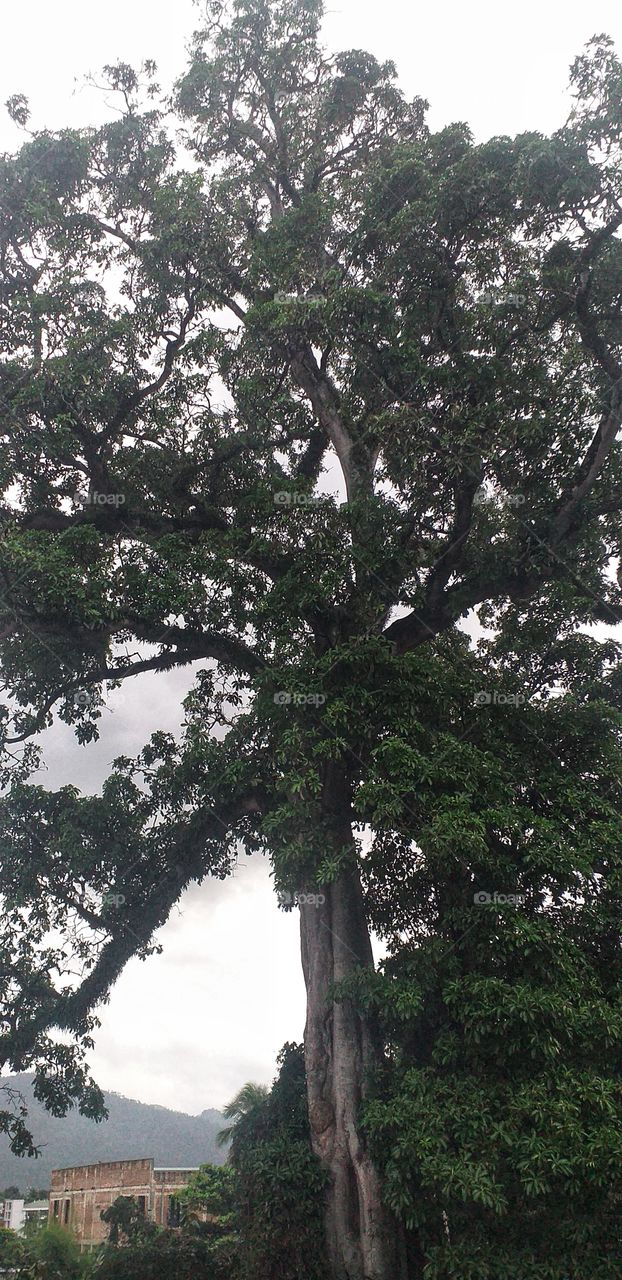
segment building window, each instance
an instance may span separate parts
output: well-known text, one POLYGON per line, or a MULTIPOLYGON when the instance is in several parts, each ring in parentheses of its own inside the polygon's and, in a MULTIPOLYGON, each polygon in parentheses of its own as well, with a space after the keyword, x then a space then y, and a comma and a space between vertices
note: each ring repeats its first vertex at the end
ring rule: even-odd
POLYGON ((58 1219, 59 1215, 60 1201, 55 1199, 53 1202, 53 1215, 54 1219, 58 1219))
POLYGON ((70 1199, 66 1199, 64 1206, 64 1224, 67 1224, 69 1222, 70 1210, 71 1203, 70 1199))
POLYGON ((170 1195, 168 1201, 167 1224, 169 1228, 178 1228, 181 1224, 181 1206, 179 1201, 174 1195, 170 1195))
POLYGON ((146 1216, 147 1208, 147 1197, 143 1195, 137 1197, 138 1210, 141 1215, 146 1216))

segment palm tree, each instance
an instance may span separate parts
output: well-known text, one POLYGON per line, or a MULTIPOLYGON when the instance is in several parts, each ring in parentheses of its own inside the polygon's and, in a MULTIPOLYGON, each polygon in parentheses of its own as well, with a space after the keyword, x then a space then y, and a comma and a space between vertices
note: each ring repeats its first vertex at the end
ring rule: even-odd
POLYGON ((248 1081, 224 1109, 223 1113, 225 1118, 234 1122, 217 1134, 217 1145, 222 1147, 230 1143, 233 1145, 240 1134, 242 1128, 246 1128, 246 1123, 262 1110, 269 1096, 269 1089, 265 1086, 248 1081))

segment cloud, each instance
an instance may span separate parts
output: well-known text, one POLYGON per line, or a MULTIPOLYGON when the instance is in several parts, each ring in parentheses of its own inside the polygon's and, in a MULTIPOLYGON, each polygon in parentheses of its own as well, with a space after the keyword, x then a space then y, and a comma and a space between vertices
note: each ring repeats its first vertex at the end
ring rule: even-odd
MULTIPOLYGON (((267 861, 258 856, 251 859, 242 854, 234 875, 224 881, 212 879, 190 886, 157 936, 164 953, 129 963, 100 1014, 101 1023, 90 1060, 96 1080, 105 1088, 143 1101, 195 1112, 226 1103, 248 1078, 267 1083, 273 1078, 276 1054, 286 1040, 300 1040, 304 1023, 304 986, 301 972, 297 914, 279 912, 267 861)), ((99 791, 116 755, 135 755, 156 728, 179 735, 183 714, 182 701, 194 680, 192 667, 164 673, 149 673, 124 683, 119 694, 113 693, 102 716, 100 741, 83 748, 76 740, 72 728, 58 721, 41 737, 47 769, 34 779, 52 790, 70 782, 87 794, 99 791)))

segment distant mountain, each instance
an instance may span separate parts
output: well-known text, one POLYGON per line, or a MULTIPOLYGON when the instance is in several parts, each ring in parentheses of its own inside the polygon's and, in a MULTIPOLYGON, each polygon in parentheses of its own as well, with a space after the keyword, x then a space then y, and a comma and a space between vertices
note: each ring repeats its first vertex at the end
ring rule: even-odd
POLYGON ((39 1159, 20 1158, 12 1155, 6 1135, 0 1134, 0 1188, 15 1184, 23 1191, 32 1186, 39 1188, 48 1187, 52 1169, 101 1161, 145 1157, 153 1157, 156 1165, 172 1167, 197 1166, 202 1163, 222 1164, 227 1154, 216 1145, 216 1136, 225 1123, 220 1111, 209 1109, 196 1116, 134 1101, 114 1093, 104 1094, 109 1117, 99 1125, 71 1110, 65 1118, 54 1118, 32 1095, 33 1074, 18 1074, 0 1078, 0 1083, 21 1091, 28 1107, 30 1125, 36 1145, 42 1149, 39 1159))

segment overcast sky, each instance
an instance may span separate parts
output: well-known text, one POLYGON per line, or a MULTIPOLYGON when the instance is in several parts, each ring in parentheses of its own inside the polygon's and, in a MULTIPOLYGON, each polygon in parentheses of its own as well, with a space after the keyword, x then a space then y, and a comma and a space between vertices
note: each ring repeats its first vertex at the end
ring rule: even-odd
MULTIPOLYGON (((142 1100, 195 1112, 225 1103, 246 1080, 271 1081, 276 1053, 286 1040, 300 1039, 305 1022, 296 915, 277 911, 266 864, 254 860, 241 866, 233 879, 197 887, 187 893, 160 936, 164 954, 128 966, 104 1012, 91 1063, 100 1085, 142 1100)), ((430 122, 435 129, 456 120, 467 120, 478 139, 536 129, 547 133, 562 124, 570 107, 567 86, 569 65, 591 36, 606 31, 622 50, 622 8, 617 0, 594 0, 589 6, 537 0, 508 5, 491 0, 447 0, 442 4, 420 6, 408 0, 336 0, 325 18, 325 41, 332 51, 355 46, 396 62, 403 89, 431 101, 430 122)), ((33 127, 95 124, 104 109, 98 95, 84 84, 85 76, 118 59, 135 64, 148 57, 159 65, 161 84, 168 85, 184 69, 188 37, 200 22, 192 0, 157 6, 150 0, 107 0, 105 5, 87 5, 84 0, 25 0, 3 7, 0 58, 0 101, 17 92, 30 98, 33 127)), ((59 724, 45 736, 48 772, 40 780, 54 788, 70 781, 89 792, 98 788, 116 754, 135 754, 155 728, 177 731, 190 672, 180 671, 146 676, 127 685, 105 712, 98 746, 78 748, 69 727, 59 724)), ((0 115, 0 148, 12 149, 19 138, 11 123, 0 115)))

